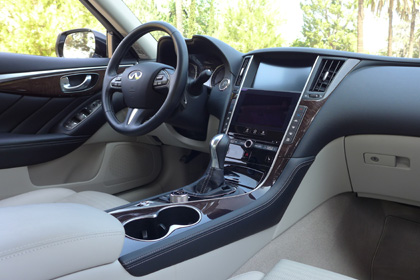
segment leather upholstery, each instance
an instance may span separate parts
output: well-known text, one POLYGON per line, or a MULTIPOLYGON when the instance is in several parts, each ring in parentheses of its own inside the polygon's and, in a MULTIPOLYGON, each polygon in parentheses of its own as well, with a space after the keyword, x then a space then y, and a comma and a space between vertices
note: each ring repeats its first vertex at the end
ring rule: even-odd
POLYGON ((26 193, 2 200, 0 200, 0 207, 14 206, 45 203, 75 203, 88 205, 101 210, 106 210, 129 203, 128 201, 109 194, 93 191, 85 191, 77 193, 73 190, 62 188, 51 188, 49 189, 42 189, 26 193))
POLYGON ((52 204, 37 204, 12 207, 0 207, 0 220, 2 225, 0 229, 0 264, 1 278, 10 280, 17 279, 50 279, 99 266, 112 263, 117 260, 121 252, 125 236, 123 227, 119 221, 112 216, 102 211, 85 205, 64 203, 56 203, 52 204))
POLYGON ((229 279, 230 280, 262 280, 264 277, 265 276, 264 273, 257 271, 251 271, 243 274, 241 274, 229 279))
POLYGON ((292 261, 283 259, 264 277, 261 276, 262 272, 256 272, 254 271, 242 274, 232 278, 229 280, 296 280, 353 280, 355 279, 343 275, 326 270, 307 265, 292 261))

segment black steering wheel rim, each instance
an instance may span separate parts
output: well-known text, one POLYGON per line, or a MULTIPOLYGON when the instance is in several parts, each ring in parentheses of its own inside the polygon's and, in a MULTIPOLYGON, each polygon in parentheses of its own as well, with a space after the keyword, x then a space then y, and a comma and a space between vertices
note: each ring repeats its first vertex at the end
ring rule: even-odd
MULTIPOLYGON (((110 60, 104 76, 102 95, 102 101, 106 119, 113 129, 125 135, 134 135, 138 136, 146 134, 155 129, 167 119, 179 105, 187 83, 188 67, 188 52, 184 37, 177 29, 168 23, 159 21, 154 21, 143 24, 131 31, 120 43, 110 60), (172 39, 177 59, 177 64, 170 78, 167 95, 162 104, 152 116, 143 122, 143 120, 137 122, 125 121, 121 122, 117 119, 115 110, 112 105, 112 95, 119 90, 112 88, 112 83, 117 76, 117 71, 122 60, 125 55, 131 47, 139 38, 153 31, 162 31, 167 33, 172 39)), ((154 62, 153 69, 171 69, 171 66, 155 63, 154 62)), ((129 108, 129 112, 133 113, 134 109, 136 114, 138 109, 142 110, 142 113, 149 112, 145 108, 129 108)), ((129 75, 131 66, 121 75, 129 75)), ((126 96, 131 93, 123 91, 123 86, 120 91, 126 96)), ((145 81, 149 83, 153 83, 153 81, 145 81)), ((156 94, 154 91, 149 94, 156 94)))

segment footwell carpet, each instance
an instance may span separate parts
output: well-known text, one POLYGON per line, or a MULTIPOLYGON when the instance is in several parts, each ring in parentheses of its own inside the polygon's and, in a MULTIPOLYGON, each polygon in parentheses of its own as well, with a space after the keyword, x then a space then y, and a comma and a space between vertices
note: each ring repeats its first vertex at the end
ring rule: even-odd
POLYGON ((372 263, 371 272, 371 280, 387 280, 396 279, 400 280, 405 279, 420 279, 420 223, 415 222, 392 216, 387 216, 385 221, 381 237, 378 244, 372 263))

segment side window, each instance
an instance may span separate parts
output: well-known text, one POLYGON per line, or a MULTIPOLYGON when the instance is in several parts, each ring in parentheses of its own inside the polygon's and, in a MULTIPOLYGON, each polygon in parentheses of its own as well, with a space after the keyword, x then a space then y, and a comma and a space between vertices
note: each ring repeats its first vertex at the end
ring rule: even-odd
POLYGON ((105 34, 106 30, 96 18, 77 0, 8 0, 0 0, 0 31, 0 52, 7 52, 36 55, 45 56, 56 56, 55 49, 55 44, 59 33, 72 29, 83 28, 89 28, 105 34))

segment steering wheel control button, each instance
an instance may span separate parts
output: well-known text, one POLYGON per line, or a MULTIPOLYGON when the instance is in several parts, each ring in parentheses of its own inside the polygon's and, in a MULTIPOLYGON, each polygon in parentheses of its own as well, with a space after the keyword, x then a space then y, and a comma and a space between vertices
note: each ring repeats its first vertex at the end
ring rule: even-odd
POLYGON ((122 78, 121 76, 119 76, 115 77, 114 79, 112 79, 111 83, 111 87, 116 88, 121 88, 121 84, 122 78))
POLYGON ((167 72, 163 70, 158 73, 158 74, 155 78, 153 84, 153 86, 157 87, 162 86, 164 86, 168 84, 169 80, 169 76, 167 72))

